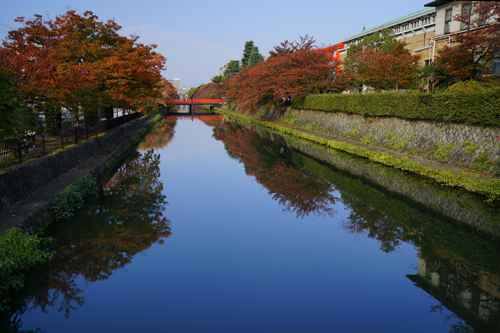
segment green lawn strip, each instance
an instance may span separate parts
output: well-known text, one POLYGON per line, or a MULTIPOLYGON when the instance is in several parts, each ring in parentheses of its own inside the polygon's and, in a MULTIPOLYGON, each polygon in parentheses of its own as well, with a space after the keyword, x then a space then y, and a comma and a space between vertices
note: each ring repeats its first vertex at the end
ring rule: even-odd
POLYGON ((278 132, 286 133, 342 151, 361 157, 367 158, 371 161, 429 178, 441 184, 452 187, 462 188, 468 191, 482 195, 487 197, 488 201, 493 201, 500 200, 500 180, 494 179, 479 179, 464 171, 456 172, 429 167, 411 160, 406 157, 401 159, 383 152, 375 152, 370 150, 347 142, 343 142, 324 138, 314 134, 305 132, 301 130, 289 127, 281 123, 264 121, 242 114, 222 109, 217 109, 217 112, 227 116, 237 118, 254 123, 260 126, 272 129, 278 132))

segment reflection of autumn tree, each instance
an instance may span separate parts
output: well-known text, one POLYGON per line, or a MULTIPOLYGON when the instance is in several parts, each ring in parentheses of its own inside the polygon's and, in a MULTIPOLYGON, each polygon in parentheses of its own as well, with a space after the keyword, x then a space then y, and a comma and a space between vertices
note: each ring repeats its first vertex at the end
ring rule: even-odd
POLYGON ((345 196, 347 197, 343 197, 344 203, 352 209, 350 216, 343 226, 345 231, 355 234, 362 234, 380 241, 380 249, 387 253, 391 252, 396 249, 404 238, 404 230, 401 224, 395 219, 385 215, 384 213, 374 208, 364 204, 355 198, 345 196))
POLYGON ((292 165, 290 161, 290 154, 289 150, 261 137, 256 133, 244 129, 233 123, 226 122, 221 124, 214 128, 214 137, 224 142, 231 157, 235 157, 244 163, 248 174, 254 176, 257 181, 268 189, 269 193, 273 195, 273 199, 285 206, 285 210, 295 212, 300 218, 311 214, 331 216, 335 213, 331 206, 336 200, 332 193, 333 188, 331 184, 313 175, 302 167, 292 165))
MULTIPOLYGON (((102 194, 98 197, 99 205, 83 212, 79 219, 64 231, 64 236, 55 236, 54 247, 58 252, 48 267, 53 273, 43 291, 36 296, 33 301, 34 307, 39 306, 43 312, 60 302, 58 311, 64 311, 66 318, 70 311, 84 304, 83 290, 78 288, 77 279, 81 277, 87 282, 106 280, 116 270, 128 264, 136 254, 147 249, 156 243, 163 244, 163 238, 170 236, 170 223, 163 215, 163 210, 166 203, 166 196, 162 194, 163 185, 159 180, 159 156, 151 150, 142 155, 138 153, 126 162, 106 185, 102 194)), ((66 226, 55 226, 59 228, 66 226)))
POLYGON ((154 149, 152 148, 160 149, 164 147, 173 139, 175 132, 175 127, 178 121, 174 118, 169 118, 169 120, 165 116, 161 123, 158 124, 148 135, 143 142, 139 145, 139 149, 143 150, 154 149))

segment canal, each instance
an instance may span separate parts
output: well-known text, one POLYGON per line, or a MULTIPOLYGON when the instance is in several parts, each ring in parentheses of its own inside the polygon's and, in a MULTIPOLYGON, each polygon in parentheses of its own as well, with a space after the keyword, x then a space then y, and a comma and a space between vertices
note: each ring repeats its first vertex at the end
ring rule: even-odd
POLYGON ((49 263, 30 272, 26 286, 18 295, 3 318, 13 332, 263 332, 496 332, 500 327, 500 244, 484 231, 499 223, 498 206, 484 203, 477 197, 436 186, 430 182, 305 142, 218 117, 165 119, 128 158, 110 179, 103 182, 102 189, 71 222, 51 225, 47 230, 57 254, 49 263))

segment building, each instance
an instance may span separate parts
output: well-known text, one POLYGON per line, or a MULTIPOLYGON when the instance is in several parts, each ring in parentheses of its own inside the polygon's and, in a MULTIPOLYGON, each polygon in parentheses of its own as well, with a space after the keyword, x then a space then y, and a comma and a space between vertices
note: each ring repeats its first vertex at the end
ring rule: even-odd
POLYGON ((219 69, 219 75, 222 76, 223 76, 225 71, 230 63, 233 62, 238 61, 238 64, 241 65, 240 62, 241 61, 235 60, 230 60, 219 69))
MULTIPOLYGON (((397 40, 403 40, 413 55, 420 55, 419 66, 426 66, 433 62, 438 51, 446 45, 451 46, 451 35, 464 32, 468 30, 469 26, 452 18, 466 11, 470 13, 471 7, 471 3, 465 3, 461 5, 454 5, 454 1, 446 0, 436 0, 426 4, 424 9, 416 12, 393 20, 365 30, 358 34, 343 40, 344 48, 340 50, 340 59, 344 60, 350 46, 358 44, 363 38, 373 34, 379 32, 383 29, 389 29, 393 31, 397 40)), ((492 73, 500 73, 500 61, 495 60, 492 65, 492 73)))
POLYGON ((352 45, 356 45, 364 38, 385 29, 389 29, 393 31, 397 40, 404 40, 412 54, 421 56, 420 65, 427 65, 432 57, 432 38, 434 37, 436 24, 436 8, 426 8, 419 11, 374 27, 369 29, 365 29, 358 34, 343 40, 344 48, 340 51, 340 59, 344 60, 347 54, 348 48, 352 45))
POLYGON ((179 78, 175 78, 167 81, 170 82, 178 92, 181 90, 181 79, 179 78))

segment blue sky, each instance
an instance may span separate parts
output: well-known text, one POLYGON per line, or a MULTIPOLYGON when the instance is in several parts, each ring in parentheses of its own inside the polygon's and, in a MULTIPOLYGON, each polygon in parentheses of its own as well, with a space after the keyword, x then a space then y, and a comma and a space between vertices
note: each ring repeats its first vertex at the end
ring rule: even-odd
POLYGON ((251 39, 265 57, 277 45, 286 40, 295 41, 301 36, 313 36, 318 46, 335 44, 346 38, 361 32, 363 27, 368 28, 420 10, 432 0, 406 0, 402 1, 390 0, 341 0, 280 1, 276 0, 231 1, 227 0, 154 1, 66 0, 37 1, 31 0, 4 1, 0 15, 0 39, 5 39, 8 30, 21 26, 13 20, 20 15, 32 19, 34 14, 42 14, 44 20, 52 19, 68 10, 74 10, 81 14, 87 10, 94 12, 103 22, 111 18, 122 27, 121 34, 125 36, 132 34, 138 35, 143 44, 158 44, 157 51, 167 58, 165 77, 169 79, 180 78, 183 86, 189 85, 193 87, 203 83, 208 83, 213 76, 218 75, 219 68, 228 61, 241 59, 244 44, 251 39))

